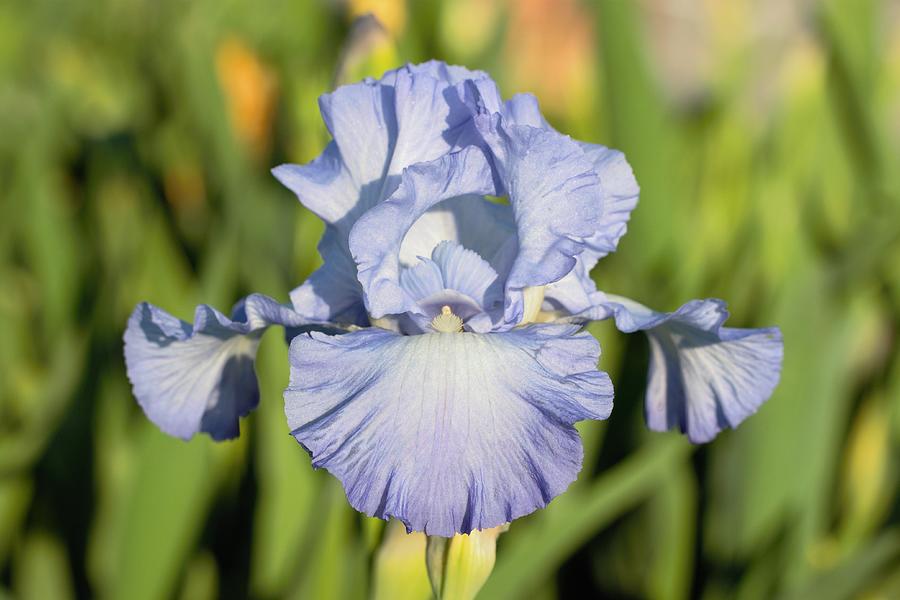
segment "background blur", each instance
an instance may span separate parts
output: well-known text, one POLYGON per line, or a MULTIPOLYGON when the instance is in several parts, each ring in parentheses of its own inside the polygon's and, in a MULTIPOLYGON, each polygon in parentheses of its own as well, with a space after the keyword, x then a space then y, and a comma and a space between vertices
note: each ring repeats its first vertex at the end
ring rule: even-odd
POLYGON ((506 94, 533 91, 553 125, 575 137, 624 149, 643 190, 621 249, 594 272, 602 288, 669 310, 694 297, 727 298, 735 326, 781 326, 787 349, 780 389, 755 417, 705 447, 693 448, 677 435, 647 434, 640 416, 647 352, 643 336, 619 336, 607 323, 592 328, 605 349, 601 364, 617 386, 616 411, 607 423, 585 423, 586 464, 578 482, 546 510, 516 522, 499 540, 497 565, 480 598, 900 598, 900 522, 897 448, 900 436, 900 3, 871 0, 606 0, 338 1, 106 0, 79 2, 9 0, 0 4, 0 562, 0 598, 365 598, 382 526, 351 511, 336 480, 310 469, 308 457, 288 434, 280 395, 289 375, 281 330, 267 333, 260 352, 261 408, 244 421, 239 441, 216 445, 204 435, 188 443, 166 437, 146 420, 129 393, 120 338, 133 304, 147 299, 188 320, 199 301, 225 309, 255 290, 281 299, 319 264, 315 246, 323 227, 267 171, 277 163, 309 161, 328 140, 315 98, 332 87, 341 56, 346 78, 432 57, 490 71, 506 94), (374 10, 390 37, 360 36, 347 52, 353 16, 374 10))

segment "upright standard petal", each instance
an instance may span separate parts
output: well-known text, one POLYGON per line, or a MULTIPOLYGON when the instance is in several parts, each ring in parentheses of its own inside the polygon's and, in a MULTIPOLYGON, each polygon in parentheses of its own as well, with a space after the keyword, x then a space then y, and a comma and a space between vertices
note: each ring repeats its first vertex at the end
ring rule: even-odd
POLYGON ((253 364, 261 333, 271 324, 298 327, 308 324, 289 308, 266 296, 254 294, 237 304, 230 319, 207 305, 197 306, 193 326, 148 303, 140 303, 131 314, 124 336, 126 368, 135 396, 150 420, 166 433, 187 440, 200 431, 207 433, 215 440, 234 438, 239 434, 239 418, 249 413, 258 404, 258 387, 253 364))
MULTIPOLYGON (((550 282, 545 291, 547 310, 561 309, 574 313, 591 307, 591 295, 597 290, 589 274, 599 259, 615 250, 619 240, 626 231, 631 212, 637 204, 639 189, 634 174, 621 152, 599 145, 581 142, 557 141, 555 145, 562 154, 577 155, 571 144, 577 145, 584 154, 584 159, 591 164, 599 180, 597 186, 589 186, 595 193, 591 202, 582 197, 587 205, 594 207, 590 222, 591 230, 583 237, 581 249, 574 255, 575 265, 562 277, 550 282)), ((484 114, 477 118, 486 143, 499 157, 501 170, 500 185, 508 188, 516 183, 510 179, 516 172, 506 167, 509 152, 515 157, 531 150, 524 144, 516 145, 505 141, 501 131, 511 132, 526 127, 550 132, 546 137, 558 136, 557 140, 569 140, 552 128, 541 114, 537 100, 532 94, 519 94, 504 103, 497 116, 490 120, 484 114)), ((537 171, 530 166, 526 166, 525 173, 537 171)), ((567 231, 557 226, 554 231, 567 231)))
POLYGON ((362 289, 357 278, 357 268, 346 242, 339 231, 333 226, 329 225, 318 245, 319 254, 323 257, 324 264, 311 274, 309 278, 289 294, 294 310, 305 319, 316 322, 328 322, 362 326, 369 326, 369 321, 363 301, 362 289))
POLYGON ((631 168, 622 152, 596 144, 578 142, 586 157, 592 164, 600 180, 601 192, 602 216, 598 230, 586 240, 588 247, 585 258, 594 261, 586 266, 588 273, 599 259, 615 251, 620 239, 626 232, 631 213, 637 205, 640 189, 631 168))
POLYGON ((517 225, 518 251, 506 281, 506 302, 505 319, 509 327, 517 324, 522 317, 524 308, 523 290, 527 287, 542 286, 559 280, 574 268, 577 256, 585 250, 585 241, 599 229, 603 216, 599 178, 583 151, 573 140, 550 129, 505 123, 499 115, 479 115, 476 122, 492 153, 496 169, 509 197, 517 225))
MULTIPOLYGON (((473 71, 461 66, 451 65, 435 60, 415 65, 407 65, 406 69, 415 74, 426 74, 449 85, 444 92, 445 98, 452 109, 464 111, 458 114, 468 113, 471 117, 481 109, 492 113, 502 111, 504 103, 496 84, 487 73, 480 71, 473 71)), ((468 131, 460 130, 462 143, 458 143, 458 148, 470 145, 477 137, 474 130, 468 131)), ((390 81, 398 71, 385 73, 382 82, 390 81)))
POLYGON ((291 381, 285 393, 285 411, 294 436, 311 455, 314 466, 324 468, 341 480, 352 507, 381 519, 398 518, 410 529, 446 537, 500 525, 545 506, 575 479, 582 463, 582 445, 573 424, 582 419, 606 419, 612 407, 612 387, 606 374, 595 370, 600 348, 594 339, 574 326, 534 325, 499 334, 450 333, 403 336, 375 328, 332 337, 315 333, 295 338, 291 346, 291 381))
POLYGON ((339 225, 360 201, 361 187, 349 170, 335 141, 331 141, 320 156, 306 165, 284 164, 274 167, 271 171, 275 178, 297 196, 301 203, 328 224, 339 225))
POLYGON ((386 73, 380 81, 370 80, 344 86, 319 98, 322 116, 333 139, 321 156, 307 165, 282 165, 273 169, 273 174, 287 187, 296 193, 301 202, 325 221, 346 234, 361 214, 391 194, 399 182, 399 174, 409 165, 436 159, 452 150, 465 129, 471 128, 472 107, 464 103, 454 86, 460 85, 460 77, 472 76, 479 81, 491 81, 485 74, 433 62, 420 65, 411 65, 386 73))
POLYGON ((728 316, 724 301, 712 299, 691 301, 671 313, 658 313, 628 298, 600 294, 605 299, 579 318, 595 320, 613 317, 619 331, 629 333, 641 330, 647 334, 650 342, 650 362, 645 407, 645 415, 649 429, 660 431, 678 428, 695 444, 711 441, 724 427, 734 428, 757 410, 771 395, 779 381, 783 356, 783 343, 779 328, 741 329, 722 327, 728 316))
POLYGON ((386 73, 380 81, 370 80, 342 87, 320 98, 321 113, 333 138, 321 156, 306 165, 281 165, 272 170, 276 178, 295 193, 304 205, 325 221, 329 228, 319 248, 325 264, 311 276, 310 280, 290 295, 297 311, 312 318, 329 318, 362 325, 366 324, 361 289, 356 281, 356 269, 347 246, 349 233, 360 215, 386 198, 396 189, 403 169, 415 163, 434 160, 450 152, 473 126, 471 120, 474 109, 462 100, 462 83, 470 77, 486 97, 492 97, 490 78, 485 74, 432 61, 421 65, 411 65, 386 73))
POLYGON ((391 314, 400 314, 416 309, 416 302, 400 287, 400 249, 405 236, 413 225, 428 209, 444 200, 471 195, 484 195, 494 191, 490 167, 482 149, 470 147, 459 152, 450 154, 431 162, 414 165, 403 172, 401 184, 390 198, 369 211, 357 222, 350 235, 350 249, 358 267, 358 277, 363 289, 365 301, 369 314, 376 318, 391 314))
POLYGON ((536 128, 548 129, 552 129, 548 122, 545 120, 540 110, 537 98, 532 93, 520 93, 507 100, 500 111, 505 122, 517 125, 524 125, 536 128))
MULTIPOLYGON (((603 213, 598 227, 585 241, 589 249, 578 257, 585 260, 588 273, 595 265, 597 260, 615 250, 619 240, 626 231, 631 212, 636 207, 640 190, 632 170, 623 153, 602 145, 576 141, 599 178, 600 195, 595 199, 603 213)), ((502 121, 505 123, 555 131, 544 118, 540 111, 537 99, 531 94, 524 93, 516 95, 505 103, 501 112, 502 121)))
POLYGON ((586 249, 577 257, 575 267, 560 280, 548 285, 545 291, 545 301, 548 310, 562 309, 573 314, 589 309, 595 301, 594 296, 598 291, 590 273, 599 259, 615 251, 619 241, 626 232, 631 213, 637 205, 640 190, 630 166, 621 152, 600 145, 579 143, 586 156, 592 163, 600 179, 602 214, 597 231, 585 240, 586 249))

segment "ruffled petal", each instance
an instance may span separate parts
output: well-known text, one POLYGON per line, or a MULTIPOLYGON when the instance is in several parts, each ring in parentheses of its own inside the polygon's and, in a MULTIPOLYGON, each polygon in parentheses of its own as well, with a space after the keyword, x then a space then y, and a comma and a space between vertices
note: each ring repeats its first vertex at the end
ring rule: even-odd
MULTIPOLYGON (((614 251, 619 240, 626 231, 631 212, 637 204, 639 189, 633 172, 621 152, 599 145, 581 142, 572 142, 579 147, 599 178, 599 185, 591 188, 597 193, 593 200, 594 215, 593 229, 583 240, 583 247, 575 256, 575 265, 560 279, 550 282, 544 293, 548 310, 559 308, 574 313, 590 308, 592 293, 597 291, 589 273, 600 258, 614 251)), ((496 135, 499 129, 510 131, 523 126, 549 131, 563 139, 569 139, 554 131, 541 114, 537 99, 532 94, 518 94, 506 102, 500 110, 500 120, 488 120, 484 114, 479 119, 481 131, 487 133, 485 138, 492 151, 499 150, 501 155, 507 151, 520 152, 509 144, 504 144, 501 136, 496 135)), ((500 187, 510 187, 509 171, 500 176, 500 187)), ((518 314, 514 312, 509 315, 514 318, 518 314)), ((559 227, 556 231, 567 231, 559 227)), ((559 147, 566 145, 560 141, 559 147)), ((570 145, 569 152, 574 152, 570 145)))
MULTIPOLYGON (((459 138, 464 135, 465 131, 474 127, 472 120, 474 108, 464 103, 453 88, 459 82, 455 78, 467 74, 466 69, 449 73, 450 79, 435 78, 428 70, 399 71, 397 75, 395 108, 398 127, 397 137, 386 172, 396 178, 407 167, 416 163, 434 160, 455 149, 459 138)), ((386 188, 383 199, 392 193, 399 181, 394 178, 393 185, 386 188)), ((481 72, 479 79, 491 81, 486 75, 481 72)))
MULTIPOLYGON (((602 214, 598 229, 584 241, 589 248, 578 258, 585 261, 586 272, 590 272, 598 260, 615 250, 619 240, 626 232, 631 213, 637 205, 640 190, 633 172, 623 153, 602 145, 576 141, 593 167, 599 178, 601 195, 595 201, 601 204, 602 214)), ((504 122, 555 131, 544 118, 540 111, 537 99, 532 94, 524 93, 513 97, 505 103, 501 114, 504 122)))
POLYGON ((207 433, 215 440, 234 438, 239 434, 239 418, 249 413, 258 404, 258 389, 253 363, 261 334, 269 325, 278 324, 288 327, 300 327, 308 323, 289 308, 266 296, 254 294, 237 304, 230 319, 207 305, 197 306, 193 326, 148 303, 140 303, 131 314, 124 336, 126 368, 135 396, 150 420, 166 433, 187 440, 200 431, 207 433))
POLYGON ((560 280, 547 285, 545 292, 545 302, 550 310, 560 308, 572 314, 587 310, 595 303, 594 295, 597 291, 596 284, 589 274, 599 260, 616 249, 619 240, 626 232, 631 212, 638 204, 639 188, 631 169, 622 153, 599 145, 579 143, 593 164, 599 176, 603 196, 601 200, 603 208, 598 230, 585 241, 585 250, 576 257, 576 266, 560 280))
POLYGON ((341 480, 350 502, 358 511, 384 519, 399 518, 409 529, 446 537, 500 525, 545 506, 574 480, 581 467, 582 447, 573 423, 585 419, 606 419, 612 407, 612 388, 607 374, 595 370, 600 350, 596 340, 573 325, 534 325, 499 334, 430 334, 403 337, 380 329, 367 329, 332 337, 315 333, 295 338, 291 346, 291 381, 285 393, 285 411, 294 436, 311 455, 314 467, 326 469, 341 480))
POLYGON ((341 323, 368 327, 369 321, 363 301, 362 289, 356 277, 357 268, 341 235, 334 227, 328 226, 317 247, 324 262, 303 284, 291 291, 290 297, 295 311, 303 317, 311 321, 341 323))
POLYGON ((647 334, 650 342, 650 362, 644 415, 651 430, 662 431, 679 428, 694 444, 711 441, 724 428, 734 428, 756 411, 771 395, 779 381, 783 357, 783 342, 779 328, 741 329, 722 327, 728 316, 724 301, 712 299, 690 301, 671 314, 656 312, 630 299, 604 294, 604 300, 580 317, 592 319, 614 318, 618 330, 628 333, 641 330, 647 334))
POLYGON ((504 318, 509 325, 516 325, 521 318, 524 305, 522 290, 527 287, 544 285, 559 280, 574 268, 577 256, 586 249, 585 241, 598 231, 603 218, 602 194, 598 175, 580 147, 573 140, 550 129, 504 123, 498 115, 480 115, 477 124, 494 157, 494 163, 508 194, 518 228, 518 252, 506 282, 506 309, 504 318))
MULTIPOLYGON (((473 71, 461 66, 451 65, 436 60, 432 60, 427 62, 415 65, 406 65, 411 72, 426 74, 453 87, 446 92, 450 105, 464 104, 466 109, 474 115, 479 107, 490 112, 498 112, 502 110, 503 103, 502 98, 496 84, 486 72, 478 70, 473 71)), ((383 81, 392 75, 389 73, 384 76, 383 81)))
POLYGON ((550 125, 544 118, 539 108, 539 104, 536 97, 530 93, 521 93, 514 96, 504 103, 501 113, 505 122, 512 124, 530 126, 530 127, 551 129, 550 125))
POLYGON ((296 194, 301 203, 325 221, 346 233, 359 213, 379 201, 385 185, 386 171, 392 148, 396 141, 398 128, 396 114, 393 108, 395 91, 393 87, 369 80, 341 87, 332 93, 322 95, 319 100, 320 110, 327 127, 334 139, 319 158, 306 165, 282 164, 272 170, 273 175, 296 194))
MULTIPOLYGON (((432 59, 423 63, 415 64, 410 64, 405 67, 411 72, 417 74, 426 74, 438 80, 452 85, 456 85, 467 80, 471 80, 476 82, 485 81, 491 81, 490 77, 486 72, 478 70, 471 70, 465 67, 456 65, 450 65, 444 62, 432 59)), ((387 72, 381 81, 389 80, 397 71, 387 72)))
POLYGON ((603 208, 598 230, 585 241, 585 250, 577 256, 575 267, 560 280, 546 286, 545 301, 548 310, 561 309, 572 314, 587 310, 596 302, 597 287, 589 274, 599 260, 615 250, 620 239, 626 232, 631 213, 637 204, 640 190, 630 166, 621 152, 600 145, 578 142, 587 157, 592 163, 600 179, 602 194, 601 201, 603 208))
POLYGON ((596 284, 591 277, 588 265, 590 258, 586 251, 577 257, 576 264, 571 271, 558 281, 548 284, 545 288, 544 292, 543 310, 550 312, 556 312, 562 315, 572 315, 588 311, 594 306, 597 291, 596 284))
POLYGON ((460 140, 472 138, 474 129, 471 118, 475 109, 463 99, 466 82, 471 82, 492 105, 500 103, 494 84, 486 74, 432 61, 421 65, 411 65, 386 73, 380 81, 370 80, 342 87, 319 98, 322 115, 333 138, 321 156, 306 165, 284 164, 273 169, 274 176, 295 193, 303 204, 329 225, 319 249, 325 263, 307 282, 292 292, 292 301, 299 312, 312 318, 340 319, 346 323, 367 324, 360 288, 356 280, 356 269, 347 244, 350 230, 364 212, 391 195, 399 183, 402 170, 411 164, 434 160, 458 147, 460 140))
POLYGON ((359 202, 361 190, 357 181, 353 178, 343 162, 341 154, 336 143, 332 141, 326 147, 323 153, 313 161, 305 165, 281 164, 270 171, 280 182, 297 196, 301 203, 328 224, 339 224, 359 202))
POLYGON ((484 195, 494 191, 490 166, 482 150, 474 146, 455 153, 447 155, 438 160, 409 167, 403 172, 401 184, 391 198, 368 211, 355 225, 350 236, 350 249, 357 264, 359 281, 362 285, 366 306, 370 315, 377 318, 390 314, 400 314, 416 309, 415 301, 406 294, 400 285, 401 264, 399 257, 403 239, 414 223, 430 208, 441 201, 467 195, 484 195))
MULTIPOLYGON (((464 77, 473 77, 480 82, 491 82, 486 74, 433 62, 420 65, 409 65, 388 73, 380 80, 370 80, 343 86, 320 98, 320 108, 327 127, 334 139, 319 158, 306 165, 284 164, 273 169, 273 174, 287 187, 296 193, 301 202, 325 221, 346 234, 361 214, 391 194, 399 182, 399 174, 409 165, 436 159, 452 150, 466 130, 472 128, 471 119, 474 109, 465 103, 457 89, 464 77)), ((479 83, 479 90, 490 96, 490 89, 479 83)))
POLYGON ((622 152, 601 145, 579 142, 581 148, 599 176, 602 193, 602 217, 597 231, 586 240, 588 248, 583 258, 589 261, 586 265, 588 273, 599 259, 615 251, 619 240, 626 232, 631 213, 637 205, 640 189, 631 168, 622 152))

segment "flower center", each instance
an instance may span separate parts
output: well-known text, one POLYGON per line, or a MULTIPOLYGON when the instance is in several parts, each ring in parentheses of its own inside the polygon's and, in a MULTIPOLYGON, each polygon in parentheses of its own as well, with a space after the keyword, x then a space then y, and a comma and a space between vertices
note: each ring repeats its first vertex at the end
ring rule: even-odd
POLYGON ((445 305, 441 309, 441 313, 434 318, 431 323, 431 327, 436 331, 440 333, 457 333, 462 331, 463 323, 462 319, 453 313, 450 307, 445 305))

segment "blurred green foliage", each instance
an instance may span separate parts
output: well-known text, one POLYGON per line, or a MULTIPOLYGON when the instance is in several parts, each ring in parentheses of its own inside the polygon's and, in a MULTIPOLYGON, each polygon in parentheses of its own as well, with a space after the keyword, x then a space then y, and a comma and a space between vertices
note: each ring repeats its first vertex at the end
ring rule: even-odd
POLYGON ((678 436, 645 433, 640 415, 647 350, 643 338, 618 336, 606 323, 591 328, 605 349, 601 364, 617 384, 616 411, 608 423, 585 423, 586 466, 576 484, 546 510, 516 522, 499 540, 496 567, 479 597, 497 599, 607 596, 630 598, 900 598, 900 521, 896 449, 900 436, 900 11, 892 1, 856 0, 733 2, 499 0, 288 2, 105 0, 78 2, 8 0, 0 5, 0 523, 0 598, 365 598, 371 589, 382 525, 351 511, 336 480, 309 467, 309 460, 288 434, 280 403, 288 366, 280 331, 266 334, 257 363, 263 401, 235 442, 215 444, 204 436, 185 444, 157 432, 134 403, 124 371, 120 334, 133 304, 147 299, 187 319, 198 301, 225 308, 251 290, 281 298, 315 268, 321 224, 267 173, 275 163, 310 161, 328 141, 315 98, 331 88, 354 13, 374 9, 390 31, 392 50, 368 48, 379 60, 355 62, 352 72, 383 67, 386 55, 412 61, 438 58, 491 71, 507 94, 533 90, 561 131, 624 149, 644 190, 628 236, 595 273, 601 287, 667 310, 692 297, 728 298, 735 326, 781 326, 787 347, 782 384, 760 413, 706 447, 692 448, 678 436))

